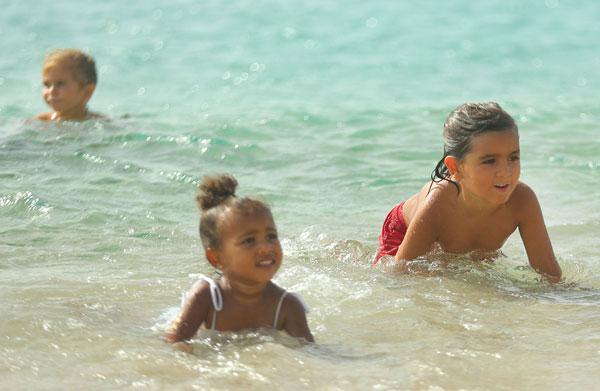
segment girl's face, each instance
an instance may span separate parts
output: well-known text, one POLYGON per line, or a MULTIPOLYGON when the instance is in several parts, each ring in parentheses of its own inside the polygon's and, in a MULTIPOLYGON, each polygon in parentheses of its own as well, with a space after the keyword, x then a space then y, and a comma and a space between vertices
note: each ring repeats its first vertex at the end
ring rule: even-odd
POLYGON ((474 137, 471 141, 471 150, 458 163, 458 170, 455 176, 464 192, 464 196, 483 202, 484 204, 499 205, 506 203, 517 185, 520 175, 520 155, 518 134, 514 129, 503 131, 493 131, 474 137))
POLYGON ((214 250, 215 258, 213 265, 220 269, 228 279, 247 284, 267 283, 277 272, 282 262, 282 250, 274 222, 270 213, 264 212, 252 215, 244 215, 235 211, 231 211, 224 216, 220 224, 220 249, 214 250))

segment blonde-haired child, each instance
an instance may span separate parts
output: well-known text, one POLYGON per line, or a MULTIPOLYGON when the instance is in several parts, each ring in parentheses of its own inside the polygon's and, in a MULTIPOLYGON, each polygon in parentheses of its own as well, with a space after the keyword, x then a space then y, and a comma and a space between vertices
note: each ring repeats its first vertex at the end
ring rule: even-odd
POLYGON ((211 330, 224 331, 237 331, 246 329, 269 328, 286 331, 289 335, 313 342, 313 337, 308 327, 303 304, 299 297, 286 291, 271 281, 281 265, 283 256, 275 224, 269 207, 259 200, 235 197, 237 181, 230 175, 204 177, 200 186, 201 194, 196 198, 201 209, 200 236, 208 262, 223 274, 217 282, 205 276, 194 284, 184 301, 180 314, 173 323, 166 336, 167 341, 174 343, 191 339, 200 327, 211 330))
POLYGON ((42 70, 43 89, 42 94, 44 100, 53 111, 39 114, 36 118, 43 121, 81 121, 103 117, 99 114, 90 112, 86 106, 94 91, 97 83, 97 74, 94 59, 89 55, 77 49, 59 49, 48 54, 44 60, 42 70))

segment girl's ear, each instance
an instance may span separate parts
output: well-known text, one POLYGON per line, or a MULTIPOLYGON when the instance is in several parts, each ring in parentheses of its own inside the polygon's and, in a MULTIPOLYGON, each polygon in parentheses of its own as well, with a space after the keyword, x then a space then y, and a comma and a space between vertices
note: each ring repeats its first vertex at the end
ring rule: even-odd
POLYGON ((460 179, 459 167, 459 163, 457 158, 449 155, 444 158, 444 163, 448 169, 449 173, 456 179, 460 179))
POLYGON ((205 255, 210 264, 217 269, 221 270, 221 265, 220 263, 218 254, 216 250, 212 248, 209 248, 205 250, 205 255))
POLYGON ((83 85, 85 99, 86 103, 91 99, 91 97, 93 94, 96 87, 96 84, 94 83, 89 83, 84 86, 83 85))

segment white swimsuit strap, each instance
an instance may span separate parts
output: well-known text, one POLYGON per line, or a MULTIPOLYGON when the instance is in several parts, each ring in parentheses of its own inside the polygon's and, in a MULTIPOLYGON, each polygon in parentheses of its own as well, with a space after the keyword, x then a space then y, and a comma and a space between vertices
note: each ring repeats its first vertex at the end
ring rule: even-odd
POLYGON ((210 291, 212 303, 216 311, 221 311, 223 306, 223 302, 222 295, 217 283, 212 279, 202 275, 201 279, 209 284, 210 291))
POLYGON ((223 306, 223 301, 221 292, 216 282, 212 279, 202 275, 201 279, 209 284, 210 293, 213 306, 214 310, 211 325, 211 330, 215 330, 216 322, 217 312, 222 310, 223 306))
POLYGON ((273 328, 277 328, 278 321, 282 304, 285 297, 287 296, 288 292, 286 291, 284 291, 280 298, 276 308, 275 316, 273 326, 273 328))
POLYGON ((216 312, 221 311, 223 307, 223 301, 221 292, 217 283, 212 279, 203 275, 201 275, 199 280, 192 286, 190 292, 182 294, 181 307, 183 308, 187 301, 190 297, 191 292, 195 291, 199 288, 198 285, 204 281, 208 283, 211 297, 212 304, 214 309, 212 321, 211 326, 211 330, 214 330, 216 322, 216 312))

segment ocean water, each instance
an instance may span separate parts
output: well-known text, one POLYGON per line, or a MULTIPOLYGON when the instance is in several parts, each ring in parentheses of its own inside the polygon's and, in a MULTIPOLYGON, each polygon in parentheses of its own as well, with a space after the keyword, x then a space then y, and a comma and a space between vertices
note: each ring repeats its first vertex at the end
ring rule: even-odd
POLYGON ((244 1, 103 1, 4 2, 0 20, 0 309, 0 389, 316 389, 320 390, 595 389, 600 379, 600 149, 598 96, 600 92, 600 5, 594 1, 378 1, 244 1), (448 268, 425 262, 408 275, 370 266, 382 220, 393 205, 418 190, 426 181, 442 150, 441 131, 446 114, 464 101, 497 100, 515 117, 521 130, 522 180, 536 190, 565 280, 555 286, 542 281, 530 270, 518 233, 508 239, 497 262, 479 265, 459 260, 448 268), (174 350, 162 341, 163 331, 176 312, 180 297, 201 273, 210 274, 197 234, 196 186, 203 174, 229 172, 239 178, 239 194, 261 197, 271 204, 286 256, 275 281, 302 296, 311 309, 307 319, 318 343, 306 346, 280 333, 256 332, 196 337, 192 356, 174 350), (26 120, 46 109, 41 98, 41 61, 48 50, 59 47, 82 47, 96 58, 100 81, 89 108, 107 115, 111 120, 85 123, 41 124, 26 120))

